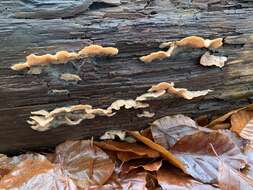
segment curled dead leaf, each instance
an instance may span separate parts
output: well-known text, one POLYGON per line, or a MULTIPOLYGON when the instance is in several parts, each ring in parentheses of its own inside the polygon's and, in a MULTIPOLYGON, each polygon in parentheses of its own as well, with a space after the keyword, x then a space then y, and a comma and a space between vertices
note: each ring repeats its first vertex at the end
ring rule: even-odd
POLYGON ((143 168, 144 170, 152 172, 153 171, 157 171, 161 168, 162 164, 162 160, 153 161, 147 160, 139 159, 137 160, 133 160, 123 163, 121 167, 121 173, 128 173, 133 170, 140 168, 143 168))
POLYGON ((92 143, 91 141, 87 140, 81 141, 68 141, 64 143, 57 146, 56 151, 56 156, 55 163, 60 164, 63 169, 64 173, 74 181, 81 188, 87 189, 91 185, 101 185, 105 183, 109 179, 113 172, 114 168, 114 163, 105 152, 92 143))
POLYGON ((144 156, 148 157, 153 158, 159 157, 161 155, 155 150, 153 150, 146 146, 145 146, 135 143, 121 142, 111 141, 110 140, 108 141, 95 142, 95 144, 99 147, 103 149, 120 152, 126 152, 133 153, 140 156, 144 156))
POLYGON ((216 66, 222 68, 227 60, 227 57, 223 56, 219 56, 211 55, 210 52, 206 52, 206 53, 202 55, 200 60, 200 64, 204 66, 216 66))
POLYGON ((218 124, 222 124, 223 122, 227 120, 234 114, 242 110, 244 110, 253 111, 253 104, 250 104, 244 107, 239 108, 231 111, 227 113, 226 114, 219 117, 210 122, 206 127, 211 128, 212 128, 216 125, 218 124))
POLYGON ((152 127, 152 131, 153 137, 155 142, 160 144, 170 150, 185 166, 185 172, 193 177, 198 180, 204 183, 215 183, 217 180, 218 171, 219 159, 223 160, 235 169, 240 170, 238 169, 244 168, 247 162, 246 157, 241 153, 240 149, 230 137, 226 134, 222 132, 196 126, 195 122, 189 118, 179 115, 180 116, 165 117, 154 122, 152 127), (217 157, 213 152, 212 145, 216 151, 218 155, 217 157))
POLYGON ((235 113, 231 116, 231 126, 230 130, 236 133, 243 138, 249 140, 253 141, 253 113, 252 111, 242 110, 235 113))

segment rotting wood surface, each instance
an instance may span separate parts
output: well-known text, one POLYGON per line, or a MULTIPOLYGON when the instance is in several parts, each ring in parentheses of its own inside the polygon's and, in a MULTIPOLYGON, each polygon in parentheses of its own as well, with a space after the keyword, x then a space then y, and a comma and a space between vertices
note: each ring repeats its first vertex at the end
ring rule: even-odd
POLYGON ((175 0, 133 1, 121 1, 120 5, 116 3, 111 4, 81 0, 77 1, 37 0, 24 1, 20 0, 5 0, 0 2, 0 106, 0 152, 15 152, 19 150, 36 150, 51 147, 67 139, 77 139, 100 135, 107 130, 116 129, 133 129, 137 130, 148 126, 151 121, 166 115, 182 113, 195 117, 200 114, 220 113, 250 103, 253 92, 253 2, 244 0, 216 0, 218 1, 208 0, 179 1, 175 0), (145 93, 151 86, 163 81, 175 82, 176 86, 193 90, 211 89, 215 91, 208 95, 190 101, 174 97, 149 102, 151 106, 148 110, 157 114, 153 118, 140 118, 135 115, 142 110, 123 110, 112 118, 98 117, 92 120, 85 120, 78 126, 67 127, 63 126, 46 132, 39 132, 32 130, 26 122, 31 112, 42 109, 51 110, 58 107, 82 103, 105 108, 118 99, 133 99, 139 95, 145 93), (146 63, 140 62, 139 57, 158 50, 159 44, 166 41, 174 41, 190 35, 198 35, 209 39, 221 37, 225 38, 225 43, 223 47, 217 50, 220 55, 228 56, 228 61, 223 69, 212 67, 204 67, 199 64, 199 60, 205 49, 187 49, 168 59, 146 63), (41 55, 47 53, 54 53, 61 50, 77 51, 86 45, 93 43, 108 46, 113 46, 119 48, 119 53, 116 57, 98 58, 76 61, 63 65, 56 65, 48 68, 39 75, 30 75, 22 71, 17 72, 10 69, 11 65, 25 61, 25 57, 31 53, 41 55), (65 72, 78 74, 82 80, 76 83, 59 80, 59 75, 65 72), (51 93, 55 89, 59 90, 66 89, 69 93, 58 94, 51 93), (87 11, 86 6, 91 7, 87 11))

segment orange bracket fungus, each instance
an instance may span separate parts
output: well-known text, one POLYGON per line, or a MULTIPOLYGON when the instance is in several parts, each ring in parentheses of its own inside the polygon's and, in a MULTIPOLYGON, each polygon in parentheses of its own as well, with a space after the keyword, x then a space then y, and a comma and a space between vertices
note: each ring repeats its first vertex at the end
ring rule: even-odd
POLYGON ((157 92, 164 91, 164 90, 169 93, 171 93, 184 98, 190 100, 197 97, 206 95, 210 92, 212 92, 212 90, 207 89, 209 90, 195 91, 189 91, 185 88, 175 88, 173 83, 162 82, 158 84, 151 87, 148 91, 151 92, 157 92))
POLYGON ((167 58, 171 56, 173 52, 176 47, 174 44, 171 44, 171 45, 168 51, 160 51, 151 53, 148 55, 140 57, 140 60, 146 63, 152 62, 154 60, 161 60, 167 58))
POLYGON ((77 53, 76 52, 60 51, 55 54, 56 55, 47 54, 39 56, 34 54, 31 54, 26 57, 26 61, 25 63, 21 63, 15 64, 10 68, 13 70, 21 70, 35 66, 41 66, 46 65, 50 63, 57 64, 63 64, 71 60, 87 57, 102 55, 107 56, 113 56, 118 54, 118 49, 113 47, 104 47, 97 45, 91 45, 86 47, 85 47, 77 53))
POLYGON ((115 110, 120 110, 123 106, 126 109, 134 108, 135 109, 145 108, 149 106, 149 104, 147 104, 133 100, 117 100, 111 104, 107 109, 96 108, 92 108, 92 106, 88 105, 82 105, 84 104, 69 106, 71 107, 63 107, 57 108, 50 112, 48 112, 45 110, 41 110, 33 112, 31 112, 32 116, 30 116, 30 120, 26 121, 30 124, 31 124, 31 128, 38 131, 45 131, 63 124, 70 125, 70 126, 79 124, 82 121, 86 119, 92 119, 96 117, 97 116, 105 116, 110 117, 116 114, 117 113, 112 111, 115 110))
MULTIPOLYGON (((213 48, 215 49, 221 47, 223 44, 223 38, 217 38, 212 40, 208 39, 205 39, 201 37, 197 36, 191 36, 187 37, 175 42, 175 45, 178 46, 186 46, 194 48, 213 48)), ((164 48, 170 46, 171 46, 172 42, 165 42, 160 45, 160 48, 164 48)))

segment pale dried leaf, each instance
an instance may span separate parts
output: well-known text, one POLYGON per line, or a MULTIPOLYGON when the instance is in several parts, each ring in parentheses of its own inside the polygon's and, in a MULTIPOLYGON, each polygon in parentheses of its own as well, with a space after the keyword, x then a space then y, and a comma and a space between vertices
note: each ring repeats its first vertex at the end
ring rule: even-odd
POLYGON ((169 116, 163 117, 153 122, 151 128, 152 136, 155 142, 161 145, 167 149, 168 149, 174 145, 180 139, 186 135, 189 135, 194 133, 198 128, 195 121, 193 120, 189 117, 179 114, 180 115, 169 116))
POLYGON ((152 129, 152 134, 155 142, 167 148, 184 164, 186 168, 185 172, 192 176, 196 179, 205 183, 214 183, 217 181, 218 169, 218 160, 221 159, 228 163, 234 168, 238 170, 245 167, 245 165, 247 162, 246 158, 241 152, 239 147, 235 143, 233 139, 225 133, 208 129, 206 128, 196 126, 195 122, 189 118, 182 115, 178 115, 180 116, 167 117, 160 119, 153 124, 152 129), (212 147, 214 147, 215 151, 217 152, 218 156, 214 154, 212 147))
POLYGON ((56 156, 55 163, 60 164, 65 174, 69 177, 81 188, 87 189, 91 185, 101 185, 105 183, 109 179, 113 172, 114 168, 114 163, 105 152, 92 143, 91 141, 87 140, 81 141, 68 141, 64 143, 57 146, 56 151, 56 156))
POLYGON ((240 172, 235 170, 225 163, 221 161, 220 160, 219 171, 219 186, 221 190, 253 190, 253 179, 249 177, 246 176, 240 172))
POLYGON ((162 188, 162 190, 218 190, 218 188, 216 188, 210 185, 201 183, 195 180, 188 176, 184 175, 185 174, 181 172, 174 169, 161 168, 158 172, 157 170, 157 179, 159 184, 162 188))
POLYGON ((0 189, 3 190, 40 190, 50 190, 54 189, 56 190, 60 189, 69 190, 77 190, 77 188, 73 181, 64 175, 61 169, 57 166, 51 163, 47 160, 29 160, 29 159, 21 162, 8 174, 3 177, 0 181, 0 189))
POLYGON ((204 66, 216 66, 222 68, 227 60, 227 57, 223 56, 219 56, 211 55, 210 52, 206 52, 206 53, 202 55, 200 60, 200 64, 204 66))

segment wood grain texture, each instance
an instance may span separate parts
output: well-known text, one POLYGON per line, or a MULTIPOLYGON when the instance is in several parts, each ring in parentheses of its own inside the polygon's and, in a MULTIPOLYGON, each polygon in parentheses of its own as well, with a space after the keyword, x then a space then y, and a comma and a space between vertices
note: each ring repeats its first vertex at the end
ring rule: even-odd
POLYGON ((73 14, 69 11, 67 17, 59 15, 58 10, 69 10, 75 6, 84 6, 85 0, 68 0, 64 1, 52 0, 43 1, 39 0, 20 1, 16 0, 5 0, 0 2, 0 124, 0 152, 13 152, 25 150, 41 150, 45 147, 51 147, 67 139, 77 139, 100 135, 105 131, 111 129, 140 129, 145 127, 156 118, 172 114, 183 113, 194 117, 200 114, 218 114, 250 102, 253 91, 253 2, 244 0, 235 0, 231 1, 219 0, 197 0, 189 1, 165 0, 143 1, 139 0, 127 1, 122 0, 120 5, 92 2, 88 10, 81 11, 73 14), (92 105, 96 107, 107 107, 116 99, 131 99, 143 93, 152 85, 163 81, 174 81, 177 87, 183 87, 193 90, 211 89, 215 91, 206 96, 189 101, 173 97, 162 100, 148 102, 152 105, 148 110, 157 114, 154 118, 139 118, 135 115, 142 112, 137 110, 124 110, 112 118, 100 117, 93 120, 85 121, 78 126, 70 127, 64 126, 45 132, 33 131, 26 122, 31 111, 42 109, 51 110, 57 107, 83 103, 92 105), (140 62, 138 58, 141 56, 157 50, 160 42, 176 40, 190 35, 198 35, 208 38, 224 37, 225 41, 224 47, 217 50, 220 55, 228 56, 228 64, 223 69, 204 67, 198 64, 199 58, 206 51, 202 49, 190 49, 184 50, 177 55, 162 61, 156 61, 148 64, 140 62), (54 53, 61 50, 77 51, 84 46, 93 43, 105 46, 115 46, 121 51, 116 57, 104 58, 95 58, 73 62, 63 65, 56 65, 49 67, 40 75, 30 75, 25 72, 15 72, 8 68, 13 64, 25 61, 25 56, 31 53, 41 54, 48 53, 54 53), (70 72, 78 75, 83 79, 76 84, 62 81, 58 79, 61 72, 70 72), (53 89, 65 89, 70 92, 62 95, 51 93, 53 89), (48 10, 56 12, 55 16, 46 17, 48 10), (42 10, 36 14, 37 9, 42 10))

